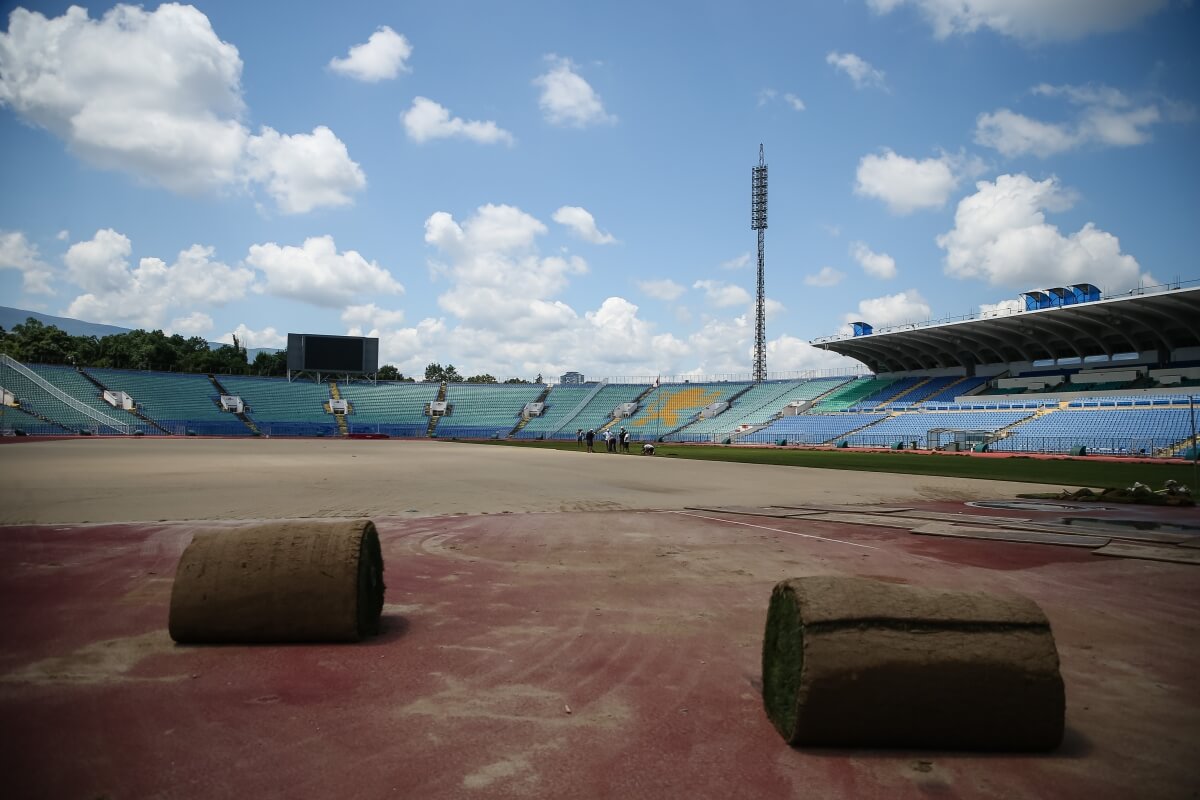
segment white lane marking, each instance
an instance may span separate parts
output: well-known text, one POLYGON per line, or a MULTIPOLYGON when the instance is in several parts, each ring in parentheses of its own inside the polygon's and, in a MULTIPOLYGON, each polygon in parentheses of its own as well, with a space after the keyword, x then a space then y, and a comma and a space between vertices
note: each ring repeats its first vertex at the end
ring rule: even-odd
POLYGON ((750 527, 785 534, 841 544, 868 549, 880 549, 873 546, 813 535, 737 521, 695 514, 679 511, 667 511, 666 513, 676 514, 708 520, 750 527))

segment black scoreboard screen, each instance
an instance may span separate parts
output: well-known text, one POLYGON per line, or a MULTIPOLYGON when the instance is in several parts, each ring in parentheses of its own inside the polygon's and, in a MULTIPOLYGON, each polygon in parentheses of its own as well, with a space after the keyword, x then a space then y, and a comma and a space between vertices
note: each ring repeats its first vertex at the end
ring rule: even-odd
POLYGON ((332 373, 376 373, 378 368, 378 338, 288 333, 288 370, 293 371, 310 371, 332 373))

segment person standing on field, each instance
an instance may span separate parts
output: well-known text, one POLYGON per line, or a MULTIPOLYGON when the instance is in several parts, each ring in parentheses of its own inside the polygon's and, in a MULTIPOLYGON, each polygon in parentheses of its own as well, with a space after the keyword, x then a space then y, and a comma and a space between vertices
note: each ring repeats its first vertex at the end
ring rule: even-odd
POLYGON ((586 446, 587 452, 591 453, 594 452, 594 447, 595 433, 593 429, 589 429, 585 434, 586 446))

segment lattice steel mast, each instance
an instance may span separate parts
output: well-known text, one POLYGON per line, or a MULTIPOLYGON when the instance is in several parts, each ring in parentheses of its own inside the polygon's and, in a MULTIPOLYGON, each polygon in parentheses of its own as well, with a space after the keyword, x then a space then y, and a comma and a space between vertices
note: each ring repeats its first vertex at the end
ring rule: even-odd
POLYGON ((752 170, 752 229, 757 231, 757 287, 754 360, 754 381, 759 382, 766 380, 765 294, 765 230, 767 226, 767 210, 768 168, 765 162, 763 146, 760 142, 759 163, 752 170))

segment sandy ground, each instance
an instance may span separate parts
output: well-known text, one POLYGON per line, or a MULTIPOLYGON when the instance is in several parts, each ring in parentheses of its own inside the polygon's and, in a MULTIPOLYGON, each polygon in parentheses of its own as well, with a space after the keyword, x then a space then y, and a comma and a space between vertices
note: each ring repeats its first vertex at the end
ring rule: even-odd
POLYGON ((949 478, 699 461, 668 458, 515 448, 432 441, 152 439, 119 439, 21 443, 0 446, 0 523, 55 523, 344 516, 427 516, 453 514, 669 509, 701 505, 769 505, 807 502, 876 503, 1003 498, 1025 491, 1047 491, 1045 485, 949 478))

